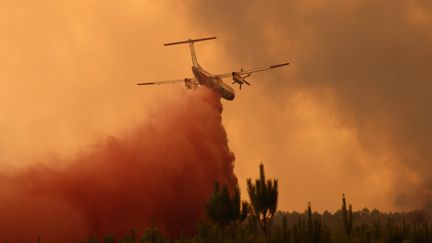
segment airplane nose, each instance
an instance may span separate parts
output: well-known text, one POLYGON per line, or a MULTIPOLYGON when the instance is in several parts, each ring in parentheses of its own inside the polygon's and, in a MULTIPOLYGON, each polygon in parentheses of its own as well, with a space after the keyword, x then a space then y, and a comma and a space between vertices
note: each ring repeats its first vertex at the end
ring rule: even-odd
POLYGON ((229 93, 231 94, 227 94, 222 98, 226 98, 225 99, 230 101, 234 100, 235 96, 235 94, 233 93, 229 93))

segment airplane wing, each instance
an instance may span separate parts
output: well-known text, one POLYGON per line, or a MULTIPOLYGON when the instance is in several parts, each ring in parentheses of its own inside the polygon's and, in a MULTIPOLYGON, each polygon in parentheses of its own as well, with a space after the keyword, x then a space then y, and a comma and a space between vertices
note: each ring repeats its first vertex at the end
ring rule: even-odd
MULTIPOLYGON (((279 64, 268 66, 261 67, 255 68, 250 69, 241 71, 240 72, 236 72, 236 74, 240 75, 244 75, 253 73, 267 70, 284 66, 289 65, 289 63, 282 63, 280 64, 279 64)), ((232 77, 233 73, 231 72, 230 73, 226 73, 215 75, 220 78, 232 77)))
POLYGON ((159 81, 153 81, 147 82, 137 83, 137 85, 155 85, 168 84, 172 84, 176 83, 185 82, 189 80, 189 81, 191 80, 195 80, 192 78, 186 78, 184 79, 171 80, 159 81))

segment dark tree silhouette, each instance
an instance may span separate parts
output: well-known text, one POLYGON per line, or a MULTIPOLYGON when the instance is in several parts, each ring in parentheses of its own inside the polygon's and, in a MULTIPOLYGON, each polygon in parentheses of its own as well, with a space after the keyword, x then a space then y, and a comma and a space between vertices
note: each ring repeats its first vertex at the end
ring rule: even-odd
POLYGON ((261 163, 259 167, 260 169, 260 178, 255 180, 254 184, 250 178, 247 180, 248 192, 253 210, 254 215, 258 218, 259 225, 266 235, 267 235, 270 226, 277 207, 278 191, 278 182, 275 178, 272 182, 272 180, 266 180, 264 172, 264 165, 261 163))
POLYGON ((345 195, 345 194, 343 194, 342 201, 342 210, 343 222, 344 230, 346 235, 351 236, 353 227, 352 216, 353 215, 352 210, 352 206, 350 203, 349 208, 348 210, 347 207, 345 195))
POLYGON ((220 190, 218 182, 215 182, 213 194, 211 195, 210 199, 206 204, 206 209, 209 220, 223 228, 229 225, 236 226, 243 222, 246 218, 250 210, 249 204, 245 201, 241 202, 240 195, 240 190, 238 185, 234 188, 233 195, 234 196, 230 197, 226 183, 220 190))

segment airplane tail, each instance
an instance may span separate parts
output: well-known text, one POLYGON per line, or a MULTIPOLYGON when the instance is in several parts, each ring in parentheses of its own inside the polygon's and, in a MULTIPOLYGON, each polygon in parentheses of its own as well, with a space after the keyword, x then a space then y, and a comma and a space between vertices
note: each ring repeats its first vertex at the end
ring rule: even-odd
POLYGON ((190 39, 184 41, 174 42, 164 44, 164 46, 167 46, 180 44, 184 44, 188 43, 189 44, 192 60, 194 66, 198 66, 197 58, 196 55, 194 47, 194 42, 204 41, 209 40, 216 39, 216 37, 208 37, 208 38, 190 39))

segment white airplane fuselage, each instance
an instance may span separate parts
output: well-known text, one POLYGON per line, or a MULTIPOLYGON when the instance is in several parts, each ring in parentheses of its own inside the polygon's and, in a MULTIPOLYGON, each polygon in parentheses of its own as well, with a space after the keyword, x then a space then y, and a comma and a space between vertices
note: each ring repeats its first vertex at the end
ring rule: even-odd
POLYGON ((220 94, 221 97, 227 100, 233 100, 235 97, 235 92, 233 88, 227 84, 223 82, 221 78, 218 77, 211 74, 205 70, 198 64, 193 66, 192 67, 192 71, 195 78, 200 84, 209 88, 220 94))
POLYGON ((235 99, 235 92, 233 88, 229 85, 223 82, 222 78, 227 78, 229 77, 233 79, 233 84, 239 84, 240 90, 243 84, 250 85, 250 83, 244 79, 248 78, 253 73, 279 67, 285 66, 290 63, 283 63, 275 65, 268 66, 255 68, 247 70, 242 69, 238 72, 233 71, 229 73, 224 73, 215 75, 208 72, 201 67, 198 62, 195 51, 194 44, 196 42, 216 39, 216 37, 209 37, 205 38, 193 39, 188 38, 187 40, 168 43, 164 44, 164 46, 168 46, 182 44, 187 44, 189 45, 192 62, 192 68, 193 78, 189 78, 173 80, 158 81, 138 83, 138 85, 145 85, 166 84, 171 83, 184 82, 185 86, 189 89, 196 89, 201 85, 209 88, 218 93, 220 97, 230 101, 235 99))

